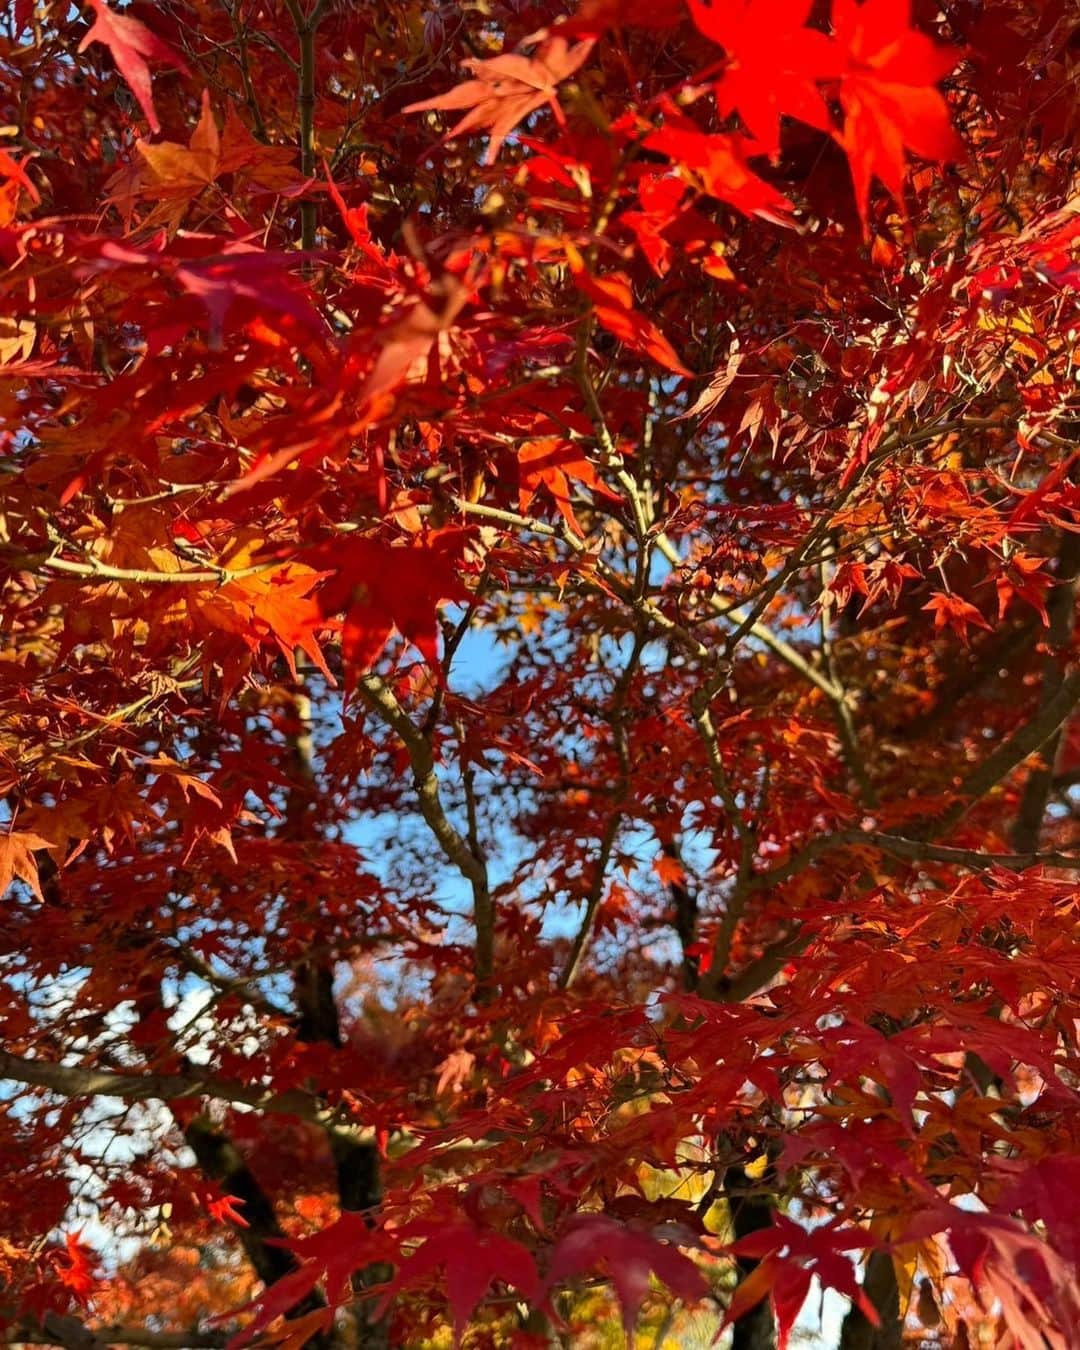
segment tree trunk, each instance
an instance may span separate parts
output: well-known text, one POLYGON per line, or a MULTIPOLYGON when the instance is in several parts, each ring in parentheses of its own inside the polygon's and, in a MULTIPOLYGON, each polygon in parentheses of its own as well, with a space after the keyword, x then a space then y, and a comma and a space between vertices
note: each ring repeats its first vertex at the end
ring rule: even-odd
POLYGON ((903 1332, 903 1320, 900 1315, 899 1291, 892 1259, 887 1253, 873 1252, 869 1258, 863 1282, 864 1293, 877 1311, 881 1320, 880 1326, 875 1327, 860 1309, 853 1305, 844 1319, 838 1350, 900 1350, 903 1332))

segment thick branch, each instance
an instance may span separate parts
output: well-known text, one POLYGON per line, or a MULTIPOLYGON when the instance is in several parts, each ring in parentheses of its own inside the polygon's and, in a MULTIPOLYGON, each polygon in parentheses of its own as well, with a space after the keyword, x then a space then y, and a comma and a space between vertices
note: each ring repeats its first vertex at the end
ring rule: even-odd
POLYGON ((10 1342, 28 1340, 32 1343, 46 1343, 62 1346, 66 1350, 105 1350, 106 1343, 96 1331, 90 1329, 78 1317, 52 1312, 45 1314, 39 1326, 29 1329, 25 1338, 20 1328, 9 1332, 6 1338, 10 1342))
MULTIPOLYGON (((326 9, 326 0, 318 0, 311 12, 305 15, 298 0, 285 0, 296 31, 299 44, 298 93, 300 169, 303 175, 309 179, 314 176, 316 164, 314 123, 316 63, 315 56, 315 35, 326 9)), ((316 238, 316 203, 306 199, 301 202, 301 247, 306 253, 314 249, 316 238)))
POLYGON ((146 1350, 223 1350, 230 1338, 228 1333, 189 1331, 155 1331, 144 1327, 119 1325, 99 1327, 89 1327, 73 1316, 50 1313, 38 1324, 20 1324, 9 1328, 4 1338, 6 1344, 34 1344, 63 1346, 67 1350, 92 1350, 96 1347, 116 1345, 142 1347, 146 1350))
MULTIPOLYGON (((742 1166, 727 1168, 724 1174, 724 1189, 728 1196, 733 1238, 737 1241, 772 1226, 775 1199, 746 1173, 742 1166)), ((766 1297, 735 1319, 732 1328, 731 1350, 776 1350, 776 1323, 771 1302, 766 1297)), ((739 1257, 736 1262, 741 1282, 750 1278, 760 1263, 753 1258, 739 1257)), ((765 1169, 765 1177, 772 1178, 773 1170, 771 1163, 765 1169)))
POLYGON ((292 1115, 315 1121, 322 1121, 327 1115, 315 1097, 297 1090, 278 1093, 212 1075, 193 1077, 177 1074, 122 1074, 107 1070, 63 1065, 42 1060, 22 1058, 0 1050, 0 1078, 44 1088, 66 1097, 106 1097, 132 1101, 161 1100, 166 1102, 190 1098, 204 1097, 236 1105, 244 1105, 271 1113, 292 1115))
MULTIPOLYGON (((1080 563, 1080 536, 1067 531, 1059 552, 1059 579, 1050 596, 1047 607, 1050 622, 1047 637, 1048 649, 1044 658, 1040 708, 1045 708, 1059 689, 1063 679, 1065 653, 1072 639, 1075 625, 1075 609, 1080 563)), ((1054 764, 1064 728, 1059 727, 1046 742, 1043 752, 1043 764, 1028 775, 1012 835, 1012 844, 1020 851, 1035 850, 1038 846, 1047 805, 1054 783, 1054 764)))
MULTIPOLYGON (((683 973, 685 986, 690 991, 696 990, 700 975, 700 959, 691 950, 697 942, 698 932, 698 897, 684 879, 669 880, 668 889, 672 912, 672 923, 679 941, 683 957, 683 973)), ((663 854, 682 868, 682 858, 677 840, 662 841, 663 854)))
POLYGON ((242 1202, 243 1224, 234 1225, 234 1231, 259 1279, 266 1285, 274 1283, 295 1268, 295 1259, 283 1244, 286 1235, 278 1223, 272 1203, 248 1166, 235 1143, 217 1129, 203 1116, 190 1123, 184 1132, 186 1142, 193 1152, 200 1169, 223 1189, 226 1194, 242 1202))
POLYGON ((1056 852, 984 853, 978 851, 937 845, 927 842, 884 834, 852 834, 852 840, 862 839, 892 856, 913 861, 933 861, 962 867, 969 870, 980 871, 998 867, 1015 872, 1021 872, 1037 866, 1066 870, 1080 870, 1080 856, 1056 852))
POLYGON ((1080 696, 1080 665, 1065 674, 1058 688, 1044 703, 1034 718, 1006 739, 1001 746, 966 777, 959 788, 961 799, 934 829, 934 833, 943 834, 963 817, 971 806, 994 788, 1027 758, 1038 751, 1054 736, 1075 707, 1080 696))
POLYGON ((726 1003, 738 1003, 754 995, 778 975, 790 961, 808 945, 809 939, 797 925, 790 933, 768 948, 735 975, 717 982, 712 991, 714 1001, 726 1003))

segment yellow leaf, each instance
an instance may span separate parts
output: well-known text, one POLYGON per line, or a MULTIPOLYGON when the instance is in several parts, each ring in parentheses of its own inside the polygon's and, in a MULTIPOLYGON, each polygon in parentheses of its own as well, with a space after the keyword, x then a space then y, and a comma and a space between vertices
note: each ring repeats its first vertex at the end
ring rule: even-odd
POLYGON ((5 365, 17 361, 24 361, 30 359, 36 340, 37 332, 35 324, 29 320, 18 319, 11 316, 0 316, 0 365, 5 365))

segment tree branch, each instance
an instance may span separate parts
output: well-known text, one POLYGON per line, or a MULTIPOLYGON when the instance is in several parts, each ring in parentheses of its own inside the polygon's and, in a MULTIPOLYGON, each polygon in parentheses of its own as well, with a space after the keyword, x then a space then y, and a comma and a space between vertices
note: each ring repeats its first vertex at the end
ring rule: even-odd
POLYGON ((287 1019, 289 1015, 287 1009, 280 1007, 264 995, 258 987, 258 977, 241 977, 224 975, 215 970, 211 963, 194 950, 178 939, 174 939, 170 949, 184 968, 224 996, 238 998, 272 1018, 287 1019))
POLYGON ((259 1279, 268 1287, 295 1269, 295 1259, 284 1245, 286 1234, 279 1224, 271 1201, 245 1161, 235 1143, 203 1117, 196 1117, 184 1131, 184 1137, 202 1171, 222 1188, 226 1194, 242 1202, 243 1223, 233 1225, 233 1230, 259 1279))
MULTIPOLYGON (((299 41, 298 93, 300 169, 305 178, 314 178, 316 164, 314 124, 316 63, 315 56, 315 34, 326 10, 326 0, 318 0, 311 12, 305 15, 298 0, 285 0, 299 41)), ((300 204, 301 228, 300 247, 306 252, 313 250, 316 242, 316 205, 313 200, 305 199, 300 204)))
POLYGON ((1063 677, 1059 686, 1044 703, 1035 717, 1005 740, 999 748, 971 772, 963 781, 960 788, 961 799, 934 828, 934 834, 943 834, 962 819, 971 806, 995 787, 1027 758, 1038 751, 1059 729, 1075 707, 1080 696, 1080 666, 1075 666, 1063 677))
POLYGON ((631 769, 624 719, 628 697, 646 645, 645 629, 639 625, 635 633, 634 644, 614 689, 608 718, 620 767, 620 780, 615 790, 615 801, 601 838, 593 881, 579 928, 574 938, 568 960, 558 980, 559 988, 569 988, 576 978, 595 926, 596 915, 603 897, 606 871, 625 812, 624 803, 630 787, 631 769))
POLYGON ((1080 870, 1080 856, 1056 852, 984 853, 974 850, 935 845, 929 842, 885 834, 852 832, 851 841, 862 840, 896 857, 913 861, 933 861, 962 867, 969 870, 982 871, 997 867, 1016 872, 1024 871, 1036 866, 1067 870, 1080 870))
POLYGON ((8 1328, 4 1337, 5 1344, 33 1344, 62 1346, 67 1350, 92 1350, 97 1347, 117 1345, 143 1347, 147 1350, 223 1350, 230 1338, 229 1333, 189 1331, 157 1331, 138 1326, 120 1325, 89 1327, 74 1316, 49 1313, 38 1323, 22 1323, 8 1328))
POLYGON ((127 1074, 19 1057, 0 1049, 0 1078, 46 1089, 66 1097, 106 1097, 132 1101, 160 1100, 166 1102, 190 1098, 204 1097, 236 1105, 243 1105, 276 1114, 286 1114, 322 1123, 329 1115, 314 1096, 295 1089, 278 1093, 212 1075, 193 1077, 177 1074, 127 1074))
MULTIPOLYGON (((1004 853, 991 854, 970 850, 937 845, 927 841, 853 829, 816 839, 786 862, 766 872, 755 874, 745 886, 743 901, 752 893, 787 881, 827 854, 852 845, 870 846, 898 859, 913 862, 936 862, 978 872, 998 867, 1018 873, 1039 866, 1080 872, 1080 856, 1054 852, 1004 853)), ((804 949, 809 939, 797 925, 791 932, 730 978, 720 973, 702 989, 703 996, 722 1002, 739 1002, 755 993, 776 976, 790 960, 804 949)))
POLYGON ((755 891, 779 885, 804 871, 806 867, 827 854, 852 845, 870 846, 898 858, 913 862, 932 861, 963 867, 969 870, 982 871, 997 867, 1019 872, 1038 866, 1080 871, 1080 856, 1055 852, 1007 853, 990 853, 938 845, 923 839, 915 839, 854 828, 816 838, 786 861, 765 872, 755 874, 748 883, 748 890, 755 891))
POLYGON ((92 557, 82 562, 56 557, 48 557, 40 565, 51 570, 77 576, 125 582, 142 585, 155 584, 171 585, 176 584, 223 585, 268 571, 281 566, 280 562, 257 564, 234 570, 222 568, 169 572, 144 569, 117 567, 92 557))
MULTIPOLYGON (((1080 568, 1080 537, 1068 530, 1059 549, 1059 579, 1052 591, 1047 604, 1049 627, 1047 638, 1048 649, 1043 662, 1043 683, 1040 698, 1040 709, 1045 708, 1059 689, 1064 677, 1064 652, 1072 638, 1075 625, 1075 608, 1080 568)), ((1043 753, 1043 765, 1029 773, 1012 834, 1012 845, 1019 851, 1035 850, 1038 846, 1047 805, 1054 783, 1054 769, 1063 730, 1060 726, 1046 742, 1043 753)))
POLYGON ((377 674, 371 673, 358 680, 358 691, 370 709, 399 736, 409 756, 421 813, 444 854, 469 883, 473 893, 476 940, 476 979, 481 987, 489 985, 494 968, 494 933, 495 915, 485 862, 473 850, 447 816, 441 797, 431 744, 411 720, 388 685, 377 674))
POLYGON ((788 963, 806 947, 810 939, 797 924, 791 932, 763 952, 734 976, 717 982, 712 993, 713 1001, 725 1003, 739 1003, 755 994, 779 974, 788 963))
MULTIPOLYGON (((757 638, 789 666, 815 686, 831 700, 841 698, 842 691, 804 658, 798 650, 759 620, 752 620, 748 632, 757 638)), ((738 625, 743 625, 750 616, 747 610, 738 606, 732 607, 718 591, 709 596, 708 605, 721 616, 738 625)), ((683 560, 674 544, 666 534, 660 534, 656 541, 657 548, 673 567, 683 566, 683 560)))
POLYGON ((873 1251, 868 1258, 863 1284, 865 1294, 880 1316, 882 1325, 875 1328, 860 1308, 853 1304, 842 1322, 839 1350, 900 1350, 903 1339, 903 1319, 900 1313, 900 1296, 892 1256, 886 1251, 873 1251))
POLYGON ((574 938, 566 964, 558 979, 558 987, 564 989, 569 988, 576 978, 595 925, 595 917, 603 896, 606 871, 622 819, 623 813, 621 806, 616 806, 609 815, 601 841, 596 861, 593 882, 586 900, 585 910, 574 938))
POLYGON ((700 737, 706 749, 712 783, 739 842, 739 859, 733 888, 727 899, 723 916, 713 944, 709 971, 699 982, 699 992, 706 998, 714 998, 726 975, 733 941, 749 895, 752 878, 753 859, 757 844, 754 828, 744 819, 736 797, 729 783, 720 750, 715 726, 711 717, 710 705, 727 670, 722 665, 702 690, 697 693, 692 701, 693 716, 700 737))

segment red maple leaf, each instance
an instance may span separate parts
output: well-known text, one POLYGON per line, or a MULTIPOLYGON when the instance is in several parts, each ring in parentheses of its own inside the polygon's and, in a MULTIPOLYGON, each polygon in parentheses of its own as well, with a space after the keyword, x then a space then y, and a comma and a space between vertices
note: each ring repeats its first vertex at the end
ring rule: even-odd
POLYGON ((85 1304, 95 1290, 96 1284, 87 1250, 80 1241, 81 1231, 73 1233, 68 1233, 65 1238, 65 1250, 61 1259, 57 1261, 56 1269, 61 1282, 78 1302, 85 1304))
POLYGON ((1044 569, 1044 560, 1016 551, 1009 559, 1007 568, 1000 572, 996 579, 998 602, 998 620, 1003 619, 1013 599, 1022 599, 1034 607, 1047 627, 1050 622, 1046 606, 1046 597, 1052 582, 1044 569))
POLYGON ((222 343, 226 320, 234 307, 257 308, 267 315, 287 316, 319 338, 325 335, 325 324, 289 270, 294 261, 289 254, 262 250, 244 242, 226 246, 220 255, 190 260, 175 269, 175 278, 185 291, 201 301, 209 317, 209 338, 214 345, 222 343))
POLYGON ((1048 1308, 1053 1310, 1054 1320, 1067 1331, 1065 1337, 1050 1342, 1062 1346, 1075 1343, 1080 1327, 1080 1298, 1077 1293, 1075 1271, 1057 1252, 1010 1220, 996 1215, 962 1214, 950 1221, 949 1244, 961 1269, 971 1277, 986 1304, 997 1304, 1013 1344, 1036 1349, 1048 1308))
POLYGON ((458 1223, 445 1227, 439 1232, 427 1237, 416 1253, 404 1262, 384 1298, 383 1308, 399 1290, 427 1280, 439 1268, 444 1268, 448 1297, 455 1325, 455 1343, 459 1343, 468 1320, 491 1284, 497 1280, 512 1286, 526 1300, 531 1299, 538 1289, 539 1281, 533 1257, 521 1244, 492 1231, 485 1231, 470 1224, 458 1223))
POLYGON ((724 48, 729 60, 722 79, 715 85, 715 96, 722 113, 737 109, 746 127, 770 156, 779 150, 781 115, 793 117, 824 131, 830 128, 828 109, 816 82, 838 77, 842 64, 835 45, 827 35, 806 26, 814 0, 743 0, 739 3, 704 4, 702 0, 690 0, 692 16, 699 29, 724 48))
POLYGON ((328 1306, 285 1323, 284 1334, 304 1332, 300 1344, 315 1330, 322 1329, 333 1319, 333 1309, 345 1301, 351 1272, 373 1261, 391 1258, 397 1254, 393 1242, 381 1231, 370 1228, 363 1214, 345 1212, 333 1223, 309 1237, 274 1242, 292 1252, 297 1267, 266 1288, 244 1311, 253 1311, 255 1315, 245 1328, 229 1344, 238 1348, 255 1340, 280 1317, 287 1316, 319 1283, 323 1286, 328 1306))
POLYGON ((532 58, 516 53, 508 53, 486 60, 470 60, 463 64, 477 77, 437 98, 407 105, 403 112, 470 109, 446 134, 449 139, 480 127, 490 127, 491 135, 483 163, 493 164, 504 141, 518 123, 543 106, 548 105, 561 125, 565 119, 556 97, 557 85, 584 64, 594 44, 590 38, 569 47, 564 37, 545 38, 532 58))
POLYGON ((572 1221, 552 1252, 548 1273, 549 1287, 601 1265, 605 1268, 619 1298, 628 1339, 632 1340, 638 1311, 650 1288, 650 1278, 654 1273, 679 1297, 692 1304, 703 1295, 707 1287, 700 1271, 675 1245, 660 1240, 655 1233, 630 1227, 602 1214, 579 1216, 572 1221))
POLYGON ((792 202, 769 184, 752 172, 747 163, 747 155, 754 152, 753 143, 741 135, 703 133, 694 122, 670 107, 665 110, 665 126, 650 134, 644 142, 645 148, 670 156, 679 169, 692 175, 700 189, 709 195, 727 203, 746 216, 759 216, 786 225, 794 208, 792 202))
POLYGON ((906 149, 936 163, 960 157, 964 149, 951 125, 947 104, 937 85, 949 74, 957 62, 957 51, 943 47, 909 26, 909 13, 894 0, 837 0, 833 13, 834 35, 848 62, 840 83, 840 99, 846 119, 840 139, 848 155, 860 213, 865 223, 872 180, 876 177, 898 202, 902 202, 906 149))
POLYGON ((187 74, 187 66, 174 50, 139 20, 110 10, 104 0, 88 0, 95 16, 94 22, 77 49, 82 53, 90 43, 98 42, 108 47, 119 71, 135 95, 152 130, 158 133, 161 128, 153 105, 148 58, 167 64, 187 74))
POLYGON ((318 598, 324 614, 345 613, 341 649, 354 676, 371 667, 394 629, 433 666, 438 662, 438 606, 448 600, 468 600, 468 593, 454 572, 469 533, 462 530, 445 530, 401 546, 368 538, 334 546, 336 573, 320 590, 318 598))
POLYGON ((772 1226, 758 1231, 732 1244, 731 1252, 756 1259, 760 1262, 749 1276, 740 1283, 726 1313, 725 1327, 733 1324, 766 1296, 770 1296, 776 1316, 778 1350, 785 1350, 794 1324, 816 1275, 823 1288, 837 1289, 859 1307, 873 1326, 880 1325, 880 1316, 856 1278, 855 1269, 847 1253, 868 1246, 867 1236, 859 1231, 845 1230, 831 1223, 808 1232, 782 1215, 777 1215, 772 1226))

